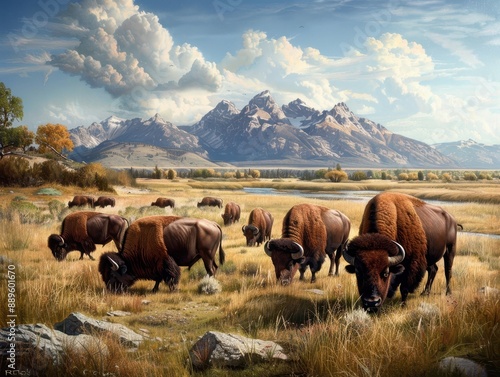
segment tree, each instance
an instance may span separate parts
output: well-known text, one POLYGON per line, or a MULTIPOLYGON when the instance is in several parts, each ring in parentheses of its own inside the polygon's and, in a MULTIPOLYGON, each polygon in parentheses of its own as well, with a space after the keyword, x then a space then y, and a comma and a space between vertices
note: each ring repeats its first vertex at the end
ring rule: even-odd
POLYGON ((23 116, 23 108, 22 99, 18 97, 13 96, 10 89, 6 87, 4 83, 0 81, 0 128, 6 129, 12 126, 14 120, 22 120, 23 116))
POLYGON ((55 152, 59 155, 63 157, 62 154, 63 150, 72 151, 74 147, 72 140, 70 139, 70 135, 67 129, 64 125, 58 124, 49 124, 39 126, 37 130, 36 135, 35 141, 39 144, 39 149, 40 153, 45 153, 51 151, 55 152))
POLYGON ((29 136, 25 131, 27 128, 10 128, 15 120, 21 120, 23 117, 23 107, 21 98, 13 96, 10 89, 6 87, 4 83, 0 81, 0 159, 9 154, 17 154, 13 151, 20 147, 25 148, 27 140, 28 139, 19 137, 22 135, 29 136))
POLYGON ((328 172, 327 172, 324 177, 324 178, 328 179, 333 182, 340 182, 343 180, 347 180, 348 178, 348 176, 346 172, 337 170, 333 170, 328 172))

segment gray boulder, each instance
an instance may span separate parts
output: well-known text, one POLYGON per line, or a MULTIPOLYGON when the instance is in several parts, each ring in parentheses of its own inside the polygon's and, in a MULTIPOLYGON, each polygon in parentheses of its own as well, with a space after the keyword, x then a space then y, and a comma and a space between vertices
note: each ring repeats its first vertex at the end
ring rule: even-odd
POLYGON ((145 339, 145 337, 131 330, 122 324, 112 323, 91 318, 77 312, 70 314, 67 318, 60 322, 55 324, 54 328, 69 335, 104 333, 110 334, 117 337, 122 345, 129 348, 137 348, 145 339))
POLYGON ((282 347, 274 342, 248 338, 233 334, 228 334, 214 331, 210 331, 206 333, 194 344, 189 353, 191 361, 194 367, 198 369, 203 369, 215 365, 221 367, 243 367, 249 362, 257 362, 272 359, 288 360, 288 356, 284 352, 282 347))
POLYGON ((449 357, 442 359, 439 363, 439 368, 444 372, 449 372, 454 373, 453 376, 457 375, 465 377, 488 377, 488 375, 485 368, 479 364, 473 361, 464 358, 456 357, 449 357))
POLYGON ((104 357, 108 356, 108 347, 97 338, 83 334, 71 336, 50 328, 43 324, 22 324, 11 328, 6 328, 0 329, 0 353, 2 361, 2 369, 7 370, 7 366, 10 364, 16 365, 16 369, 32 371, 42 371, 50 365, 58 365, 61 363, 63 354, 69 350, 75 352, 88 354, 89 358, 104 357))

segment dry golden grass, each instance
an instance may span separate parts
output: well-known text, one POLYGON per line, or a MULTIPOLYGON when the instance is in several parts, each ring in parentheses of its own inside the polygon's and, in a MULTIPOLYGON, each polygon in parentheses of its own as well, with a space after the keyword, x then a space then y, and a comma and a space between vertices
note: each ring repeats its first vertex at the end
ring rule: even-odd
MULTIPOLYGON (((216 275, 223 291, 215 295, 203 295, 198 292, 199 279, 205 274, 202 263, 197 263, 190 272, 183 268, 178 292, 169 292, 163 283, 158 294, 151 294, 152 280, 135 283, 128 294, 117 295, 106 292, 97 269, 97 261, 79 260, 79 252, 70 253, 66 261, 56 262, 46 245, 48 235, 59 231, 60 219, 43 224, 23 224, 17 219, 11 220, 0 219, 0 253, 16 264, 18 323, 44 323, 50 326, 76 311, 101 319, 111 310, 123 310, 132 313, 127 318, 107 317, 110 321, 120 322, 135 330, 146 329, 156 341, 145 342, 136 353, 129 353, 111 339, 103 339, 110 349, 110 357, 82 357, 69 352, 62 366, 53 371, 57 375, 80 376, 91 369, 101 375, 130 376, 275 376, 281 375, 324 376, 336 375, 357 376, 434 376, 436 362, 444 356, 465 356, 486 365, 490 372, 500 369, 500 297, 477 292, 483 286, 500 288, 500 240, 466 233, 459 234, 452 284, 453 295, 446 296, 442 261, 430 296, 410 295, 407 308, 400 308, 400 295, 386 303, 383 312, 355 325, 347 319, 358 314, 357 291, 354 277, 344 271, 345 262, 341 259, 340 277, 327 277, 329 259, 325 263, 314 284, 309 283, 310 273, 306 273, 306 282, 295 281, 288 287, 277 286, 273 266, 261 247, 247 247, 241 229, 253 207, 264 207, 274 215, 273 237, 280 237, 282 218, 292 205, 304 202, 316 203, 340 210, 352 220, 351 238, 356 235, 365 204, 359 201, 306 199, 299 196, 248 195, 235 185, 225 186, 221 182, 144 180, 139 188, 117 188, 117 207, 98 210, 107 213, 121 213, 133 219, 153 212, 211 219, 222 225, 221 208, 197 208, 196 203, 204 196, 216 196, 239 203, 242 209, 241 222, 222 229, 226 263, 216 275), (187 359, 191 344, 210 329, 278 341, 292 357, 292 361, 252 364, 244 370, 212 369, 204 372, 192 370, 187 359), (176 199, 176 208, 158 209, 149 206, 159 195, 176 199), (437 315, 427 317, 419 311, 422 304, 431 305, 439 310, 437 315)), ((500 225, 498 205, 473 200, 491 192, 490 186, 477 183, 449 188, 409 184, 396 187, 432 192, 439 201, 447 191, 470 192, 464 204, 446 203, 442 204, 468 231, 499 234, 500 225)), ((61 187, 62 197, 37 197, 32 189, 15 189, 13 193, 0 190, 0 207, 6 208, 16 196, 23 196, 44 209, 53 198, 66 204, 79 189, 61 187)), ((348 190, 349 184, 316 183, 289 181, 280 182, 264 181, 267 187, 320 191, 336 189, 348 190)), ((349 186, 355 190, 376 190, 375 185, 395 190, 393 183, 369 183, 349 186)), ((93 253, 97 260, 103 251, 116 250, 111 243, 93 253)), ((6 302, 5 279, 0 284, 0 302, 6 302)), ((6 262, 0 265, 0 273, 4 272, 6 262)), ((258 181, 249 181, 244 184, 258 185, 258 181)))

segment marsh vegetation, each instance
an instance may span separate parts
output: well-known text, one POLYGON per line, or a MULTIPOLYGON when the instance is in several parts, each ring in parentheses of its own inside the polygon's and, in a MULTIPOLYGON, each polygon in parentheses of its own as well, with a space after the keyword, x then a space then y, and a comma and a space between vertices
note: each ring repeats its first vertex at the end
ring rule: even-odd
MULTIPOLYGON (((457 183, 405 183, 374 181, 350 182, 334 184, 327 182, 303 182, 295 180, 201 181, 179 180, 138 180, 140 187, 116 187, 116 206, 98 210, 107 213, 118 213, 132 220, 152 214, 176 215, 211 219, 222 225, 226 261, 215 276, 221 287, 220 293, 207 294, 198 288, 206 273, 200 261, 189 270, 183 268, 178 292, 169 292, 164 283, 157 294, 151 293, 154 281, 139 281, 125 294, 112 294, 106 291, 97 269, 98 262, 86 259, 79 261, 79 252, 70 253, 64 262, 55 261, 47 246, 47 236, 59 231, 62 218, 70 212, 65 203, 81 191, 73 187, 51 186, 53 195, 38 195, 40 188, 0 190, 0 273, 4 273, 8 263, 14 263, 18 272, 16 288, 18 323, 43 323, 50 326, 77 311, 101 320, 111 309, 131 312, 129 317, 108 317, 109 321, 122 323, 134 330, 146 329, 152 338, 133 353, 128 352, 112 339, 104 339, 110 350, 109 357, 69 354, 62 366, 50 372, 55 376, 80 376, 91 370, 102 376, 334 376, 436 376, 436 363, 445 356, 467 357, 484 365, 490 373, 500 371, 500 296, 481 292, 482 287, 500 288, 500 239, 467 233, 500 234, 500 186, 498 181, 457 183), (452 281, 453 294, 446 297, 442 261, 430 296, 410 295, 407 307, 401 309, 399 294, 386 303, 381 313, 367 317, 359 308, 355 278, 344 271, 345 261, 341 258, 341 271, 338 277, 327 276, 329 259, 325 262, 314 283, 295 279, 290 286, 277 286, 273 265, 261 247, 247 247, 241 229, 253 207, 264 207, 275 217, 272 236, 279 237, 283 216, 294 204, 309 202, 340 210, 350 218, 352 223, 351 238, 357 234, 365 203, 361 201, 304 198, 298 195, 259 195, 245 193, 242 186, 325 192, 340 190, 397 190, 429 200, 439 200, 464 228, 459 234, 452 281), (209 330, 237 333, 245 336, 275 341, 284 347, 292 359, 286 362, 251 363, 243 370, 212 368, 205 371, 192 370, 187 351, 197 339, 209 330), (241 221, 231 226, 223 226, 220 208, 197 208, 196 203, 204 196, 210 195, 241 204, 241 221), (174 197, 177 207, 162 209, 149 206, 158 197, 174 197)), ((93 253, 97 260, 103 251, 115 250, 115 245, 109 244, 93 253)), ((6 303, 5 279, 1 279, 0 302, 6 303)), ((86 192, 97 197, 99 192, 86 192)), ((6 319, 2 316, 2 328, 6 319)))

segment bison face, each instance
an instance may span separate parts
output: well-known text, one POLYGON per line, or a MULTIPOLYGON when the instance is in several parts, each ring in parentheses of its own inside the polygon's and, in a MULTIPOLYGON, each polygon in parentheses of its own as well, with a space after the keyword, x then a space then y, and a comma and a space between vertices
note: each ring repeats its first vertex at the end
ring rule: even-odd
POLYGON ((224 214, 221 215, 223 219, 225 227, 226 226, 231 225, 234 221, 233 215, 224 213, 226 214, 224 214))
POLYGON ((275 269, 276 278, 282 285, 286 285, 290 284, 301 263, 304 261, 304 251, 301 245, 289 239, 279 239, 266 242, 264 248, 267 255, 270 256, 275 269))
POLYGON ((101 256, 98 269, 101 274, 103 282, 105 283, 107 289, 115 293, 127 291, 128 287, 133 285, 136 279, 134 276, 127 272, 127 266, 121 257, 117 253, 109 252, 101 256))
POLYGON ((248 226, 243 226, 242 229, 243 234, 246 238, 247 242, 247 246, 252 247, 250 246, 255 246, 257 242, 257 239, 260 233, 259 229, 257 227, 253 225, 246 225, 248 226))
POLYGON ((402 246, 385 236, 376 233, 361 235, 352 240, 343 254, 345 259, 350 264, 346 266, 346 271, 356 275, 358 289, 364 309, 368 312, 376 313, 382 305, 388 294, 392 278, 397 275, 403 272, 404 267, 398 263, 401 263, 405 256, 405 252, 402 246))
POLYGON ((61 261, 65 259, 68 253, 67 248, 67 246, 64 240, 60 235, 53 234, 49 236, 48 241, 48 246, 51 250, 54 257, 59 261, 61 261))

